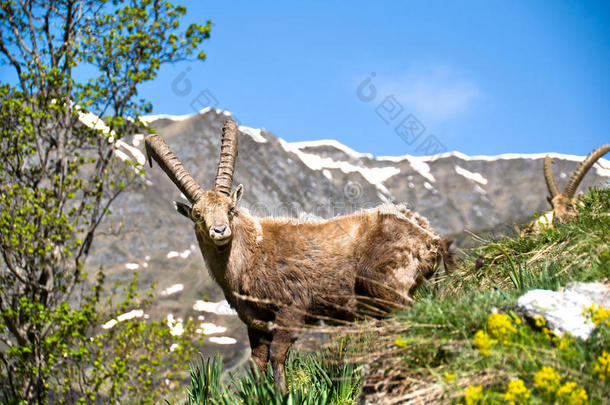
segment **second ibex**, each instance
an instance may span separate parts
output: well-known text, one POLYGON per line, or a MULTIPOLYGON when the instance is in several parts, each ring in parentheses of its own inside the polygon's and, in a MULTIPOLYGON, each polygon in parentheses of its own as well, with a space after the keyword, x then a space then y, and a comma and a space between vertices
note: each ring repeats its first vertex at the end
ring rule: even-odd
POLYGON ((433 231, 426 220, 403 207, 388 204, 352 215, 338 217, 319 223, 300 222, 293 219, 257 219, 236 207, 244 191, 241 184, 231 192, 238 140, 238 130, 234 121, 227 121, 223 128, 220 158, 214 190, 205 191, 195 182, 160 136, 153 134, 146 138, 147 155, 155 160, 192 204, 175 203, 177 211, 193 221, 198 242, 209 271, 222 289, 227 300, 247 326, 253 360, 262 373, 270 359, 276 385, 284 388, 283 370, 288 350, 295 340, 297 331, 306 324, 321 319, 352 320, 364 308, 377 307, 384 311, 411 304, 413 292, 421 282, 433 274, 442 258, 446 269, 455 263, 449 251, 450 242, 433 231))

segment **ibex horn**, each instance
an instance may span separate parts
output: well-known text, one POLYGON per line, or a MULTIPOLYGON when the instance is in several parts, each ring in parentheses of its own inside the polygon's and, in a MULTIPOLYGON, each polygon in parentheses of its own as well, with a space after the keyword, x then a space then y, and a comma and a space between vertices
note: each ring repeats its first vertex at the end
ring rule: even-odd
POLYGON ((229 196, 231 192, 232 183, 236 157, 238 152, 238 129, 234 121, 228 119, 223 126, 220 157, 217 174, 215 180, 215 190, 229 196))
POLYGON ((586 174, 595 163, 604 155, 610 151, 610 144, 606 144, 598 148, 593 151, 586 157, 584 161, 580 163, 576 170, 573 172, 565 189, 564 194, 571 199, 574 195, 580 183, 586 174))
POLYGON ((544 160, 543 169, 545 181, 551 197, 551 199, 560 193, 553 173, 552 162, 552 158, 547 155, 544 160))
POLYGON ((195 181, 193 177, 186 171, 176 155, 170 149, 163 139, 157 134, 151 134, 146 137, 145 144, 147 159, 152 168, 152 158, 156 161, 162 169, 190 202, 193 204, 202 196, 203 192, 201 188, 195 181))

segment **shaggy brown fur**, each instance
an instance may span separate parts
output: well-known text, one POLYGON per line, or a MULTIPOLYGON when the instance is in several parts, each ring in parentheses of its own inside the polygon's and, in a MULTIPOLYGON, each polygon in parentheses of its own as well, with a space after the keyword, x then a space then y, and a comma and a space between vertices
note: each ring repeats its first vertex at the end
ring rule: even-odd
POLYGON ((261 372, 270 358, 276 381, 281 381, 287 351, 296 338, 294 332, 306 324, 320 319, 351 320, 363 312, 376 315, 411 303, 413 292, 419 284, 433 274, 442 258, 447 269, 455 264, 449 250, 450 242, 434 233, 426 220, 401 207, 386 205, 371 210, 318 223, 305 223, 287 219, 256 219, 235 207, 242 190, 241 185, 231 197, 212 191, 206 191, 201 199, 191 208, 185 204, 178 204, 178 211, 195 221, 195 231, 205 261, 212 275, 221 287, 227 300, 236 310, 241 320, 247 325, 253 359, 261 372), (229 225, 231 238, 220 246, 213 236, 213 226, 229 225), (371 312, 371 307, 385 311, 371 312))
POLYGON ((288 350, 296 338, 295 333, 306 324, 322 319, 329 321, 349 321, 362 314, 381 316, 392 310, 412 303, 412 295, 417 286, 432 275, 443 258, 446 270, 455 264, 449 249, 451 242, 442 238, 431 229, 427 221, 401 206, 383 205, 375 209, 318 223, 307 223, 289 219, 256 219, 236 207, 244 188, 240 185, 230 194, 233 170, 237 153, 238 131, 235 122, 229 121, 224 124, 220 161, 214 190, 204 191, 196 183, 162 139, 154 133, 146 138, 146 149, 150 162, 153 157, 192 204, 176 203, 176 210, 194 221, 196 235, 207 267, 222 289, 227 300, 236 310, 241 320, 247 325, 253 360, 260 371, 271 361, 276 385, 284 388, 283 369, 288 350))

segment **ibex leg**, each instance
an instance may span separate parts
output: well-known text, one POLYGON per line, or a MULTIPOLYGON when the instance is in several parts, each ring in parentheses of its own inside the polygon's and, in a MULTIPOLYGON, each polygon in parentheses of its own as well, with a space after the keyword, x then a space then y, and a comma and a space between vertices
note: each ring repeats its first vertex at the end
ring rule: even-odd
POLYGON ((269 360, 269 348, 271 341, 271 335, 252 328, 248 328, 248 335, 251 348, 253 362, 257 368, 260 376, 263 376, 266 370, 266 366, 269 360))
POLYGON ((273 369, 274 381, 274 385, 279 389, 283 391, 287 391, 287 382, 284 373, 284 367, 288 351, 295 340, 291 331, 278 328, 278 330, 274 331, 270 347, 270 358, 273 369))

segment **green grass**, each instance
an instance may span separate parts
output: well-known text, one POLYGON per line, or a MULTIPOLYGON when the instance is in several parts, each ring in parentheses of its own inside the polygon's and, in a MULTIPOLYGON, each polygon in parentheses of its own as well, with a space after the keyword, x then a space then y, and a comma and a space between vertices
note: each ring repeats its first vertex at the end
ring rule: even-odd
MULTIPOLYGON (((251 374, 222 386, 216 382, 220 371, 210 372, 205 362, 193 375, 190 404, 289 404, 352 404, 361 390, 373 394, 382 390, 388 398, 414 399, 419 402, 474 403, 507 403, 510 398, 505 396, 508 391, 518 394, 519 383, 508 382, 521 379, 530 403, 578 403, 576 394, 570 399, 556 391, 569 380, 585 392, 590 403, 605 403, 610 387, 610 376, 603 382, 595 368, 604 351, 610 352, 610 328, 607 322, 600 325, 586 342, 575 339, 554 337, 544 326, 527 322, 512 311, 515 300, 526 291, 536 288, 558 289, 571 281, 610 281, 610 189, 592 189, 582 199, 577 220, 536 234, 485 241, 478 247, 461 254, 459 269, 418 290, 415 305, 384 321, 360 323, 360 333, 346 333, 323 353, 292 356, 287 368, 291 389, 287 394, 277 393, 268 374, 259 380, 251 374), (558 386, 548 392, 538 378, 543 367, 552 367, 561 380, 558 386), (511 330, 503 334, 497 331, 498 320, 511 330), (356 365, 367 365, 362 379, 356 365), (193 392, 212 393, 208 400, 193 392), (484 264, 476 269, 476 260, 484 264)), ((214 359, 215 367, 223 367, 214 359)))
POLYGON ((217 356, 207 359, 201 358, 200 364, 191 366, 191 385, 187 389, 188 396, 187 405, 221 405, 236 404, 259 405, 287 405, 291 404, 318 405, 344 405, 353 404, 358 391, 359 383, 358 373, 351 364, 340 364, 329 360, 325 361, 316 356, 299 355, 290 357, 287 363, 287 377, 290 389, 284 393, 274 387, 270 368, 264 376, 259 376, 257 372, 251 372, 240 378, 231 377, 226 383, 220 380, 223 364, 221 358, 217 356))

